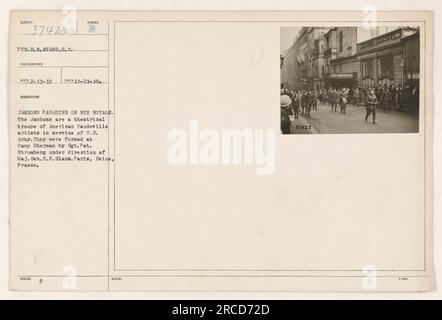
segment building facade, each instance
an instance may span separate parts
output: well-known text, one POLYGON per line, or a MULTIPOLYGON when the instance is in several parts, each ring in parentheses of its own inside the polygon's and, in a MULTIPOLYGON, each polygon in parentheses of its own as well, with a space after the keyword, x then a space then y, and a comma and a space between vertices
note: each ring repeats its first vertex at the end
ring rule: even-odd
POLYGON ((420 45, 419 41, 420 41, 418 32, 405 37, 401 40, 403 44, 404 50, 404 73, 405 81, 413 85, 419 85, 420 67, 420 45))
POLYGON ((337 27, 331 29, 325 36, 326 47, 325 56, 324 88, 334 87, 336 88, 345 87, 354 87, 357 83, 357 75, 359 71, 357 61, 357 28, 353 27, 337 27))
MULTIPOLYGON (((406 54, 412 57, 416 57, 416 54, 419 50, 419 44, 406 39, 414 34, 413 39, 419 39, 419 34, 417 29, 405 28, 398 28, 374 38, 358 43, 357 53, 360 67, 360 71, 358 74, 358 85, 362 87, 369 87, 375 85, 389 85, 393 84, 398 85, 406 83, 407 68, 406 63, 406 54), (406 51, 408 46, 408 54, 406 51)), ((410 67, 414 64, 409 59, 410 67)))
POLYGON ((281 81, 287 83, 290 88, 305 89, 317 89, 333 87, 337 88, 346 87, 368 87, 376 85, 397 85, 409 83, 418 84, 419 78, 419 30, 415 28, 406 28, 398 27, 358 43, 358 27, 345 27, 323 28, 303 27, 294 42, 292 47, 288 50, 281 68, 281 81))
POLYGON ((291 88, 311 89, 323 85, 323 73, 324 58, 323 54, 325 45, 324 38, 325 33, 331 28, 303 27, 294 41, 293 46, 289 48, 284 58, 284 62, 281 68, 281 81, 291 88))

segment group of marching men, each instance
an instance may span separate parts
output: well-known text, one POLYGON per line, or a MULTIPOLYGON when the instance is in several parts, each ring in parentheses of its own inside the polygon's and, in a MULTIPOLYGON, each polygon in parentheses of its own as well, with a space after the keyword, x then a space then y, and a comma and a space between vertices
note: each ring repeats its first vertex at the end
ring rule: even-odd
POLYGON ((281 129, 284 134, 290 134, 290 118, 298 118, 300 114, 310 118, 311 110, 317 110, 318 102, 325 104, 330 104, 332 112, 337 112, 339 107, 340 114, 346 114, 347 105, 350 99, 354 105, 364 104, 366 107, 366 114, 365 119, 366 123, 371 114, 373 120, 373 124, 376 124, 376 108, 378 104, 386 105, 387 101, 383 99, 378 100, 375 92, 375 88, 364 89, 362 92, 357 89, 353 90, 346 88, 338 89, 334 88, 315 90, 289 90, 285 87, 281 87, 281 129))
MULTIPOLYGON (((332 88, 325 90, 298 90, 296 91, 287 89, 285 86, 281 90, 281 97, 286 96, 284 99, 284 104, 291 103, 284 108, 289 108, 294 118, 298 118, 300 114, 310 117, 311 110, 317 110, 318 101, 324 104, 327 103, 331 105, 331 111, 337 112, 339 107, 340 113, 345 114, 348 101, 349 91, 351 91, 347 88, 338 89, 332 88)), ((281 102, 281 107, 284 107, 283 102, 281 102)))
POLYGON ((367 88, 361 87, 336 89, 336 88, 309 90, 290 90, 284 85, 281 86, 281 95, 288 95, 292 101, 294 112, 298 109, 298 115, 301 110, 301 113, 309 116, 311 110, 316 110, 318 101, 323 104, 330 104, 332 107, 332 111, 336 111, 339 105, 341 113, 345 114, 347 103, 355 105, 366 105, 368 96, 374 94, 377 98, 378 102, 378 106, 387 112, 394 107, 414 113, 419 112, 419 84, 408 84, 393 85, 380 84, 367 88))
POLYGON ((380 84, 369 88, 335 88, 311 90, 290 90, 284 85, 281 86, 281 120, 292 118, 298 118, 300 114, 310 118, 311 110, 317 110, 318 102, 322 104, 330 104, 332 113, 339 110, 341 114, 345 114, 347 109, 347 104, 351 104, 356 106, 361 105, 366 107, 365 122, 371 116, 375 125, 376 123, 376 110, 378 106, 386 112, 390 111, 391 106, 414 113, 419 113, 419 84, 411 84, 397 85, 391 84, 390 86, 380 84))

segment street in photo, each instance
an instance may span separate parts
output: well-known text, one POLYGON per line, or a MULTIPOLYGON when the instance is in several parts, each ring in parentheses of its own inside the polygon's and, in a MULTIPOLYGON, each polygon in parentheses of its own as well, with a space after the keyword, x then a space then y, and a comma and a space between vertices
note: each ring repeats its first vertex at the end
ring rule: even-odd
POLYGON ((280 90, 281 130, 282 134, 310 134, 319 133, 328 134, 351 133, 419 133, 419 67, 420 33, 418 27, 377 26, 368 28, 362 27, 281 27, 280 69, 281 81, 280 90))

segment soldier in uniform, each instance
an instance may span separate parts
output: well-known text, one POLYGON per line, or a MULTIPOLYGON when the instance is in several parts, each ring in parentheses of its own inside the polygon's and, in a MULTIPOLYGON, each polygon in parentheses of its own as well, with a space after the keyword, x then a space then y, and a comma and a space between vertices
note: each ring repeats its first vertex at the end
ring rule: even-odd
POLYGON ((332 88, 331 90, 330 88, 328 96, 329 103, 331 106, 331 107, 332 112, 334 108, 333 101, 333 97, 334 93, 332 88))
POLYGON ((302 90, 300 93, 300 100, 301 114, 305 115, 306 103, 306 99, 305 94, 302 90))
POLYGON ((339 95, 340 113, 342 114, 346 114, 346 109, 348 101, 346 96, 346 92, 345 91, 341 91, 339 95))
POLYGON ((373 88, 370 88, 367 95, 366 100, 366 112, 365 121, 367 122, 369 116, 372 114, 373 120, 373 124, 376 124, 376 107, 378 103, 378 100, 376 96, 373 88))
POLYGON ((310 91, 307 91, 305 95, 306 105, 305 103, 306 108, 305 110, 305 114, 308 118, 310 115, 310 113, 312 105, 312 96, 310 91))
POLYGON ((332 111, 333 111, 337 112, 338 98, 338 92, 334 89, 333 88, 331 97, 332 101, 332 111))
POLYGON ((318 92, 315 90, 313 93, 313 110, 317 110, 317 108, 319 96, 318 92))

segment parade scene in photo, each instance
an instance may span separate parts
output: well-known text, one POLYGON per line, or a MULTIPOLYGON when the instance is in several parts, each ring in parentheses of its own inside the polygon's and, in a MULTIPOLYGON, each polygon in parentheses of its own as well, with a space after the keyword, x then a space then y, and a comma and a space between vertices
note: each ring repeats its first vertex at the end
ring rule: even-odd
POLYGON ((281 74, 280 101, 281 119, 281 133, 288 134, 331 133, 394 133, 419 132, 419 29, 410 27, 379 27, 366 30, 361 27, 301 27, 281 28, 281 54, 280 58, 281 74))

